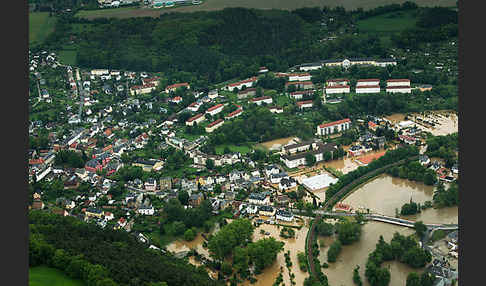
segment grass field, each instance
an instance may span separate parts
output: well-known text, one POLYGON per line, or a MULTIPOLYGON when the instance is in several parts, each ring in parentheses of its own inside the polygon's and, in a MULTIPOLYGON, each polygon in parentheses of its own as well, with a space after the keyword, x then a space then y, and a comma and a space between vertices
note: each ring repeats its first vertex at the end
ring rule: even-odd
POLYGON ((228 145, 220 145, 215 147, 216 153, 216 154, 221 155, 225 152, 224 151, 225 147, 227 147, 233 152, 240 152, 241 154, 245 154, 251 152, 252 149, 250 147, 246 146, 228 145))
POLYGON ((49 17, 49 12, 34 12, 29 14, 29 44, 42 43, 48 35, 54 31, 55 21, 56 23, 56 17, 49 17))
MULTIPOLYGON (((234 0, 230 1, 226 0, 203 0, 203 4, 166 8, 156 9, 129 7, 86 11, 80 11, 76 16, 88 18, 89 19, 103 17, 115 17, 119 18, 140 17, 157 17, 161 14, 172 12, 185 12, 208 11, 220 10, 225 8, 234 7, 238 7, 262 9, 273 9, 292 10, 305 7, 334 7, 341 6, 348 10, 353 10, 357 8, 370 9, 389 4, 406 2, 406 0, 298 0, 234 0)), ((457 0, 414 0, 420 6, 447 6, 445 7, 455 6, 457 0)))
POLYGON ((53 286, 83 286, 84 284, 82 281, 73 279, 69 277, 65 274, 59 270, 52 268, 44 266, 38 266, 36 267, 29 268, 29 286, 48 286, 46 285, 53 286))
POLYGON ((75 50, 63 50, 59 51, 59 59, 62 64, 65 64, 73 66, 76 65, 76 56, 77 54, 75 50))
POLYGON ((357 26, 360 31, 365 32, 390 33, 399 32, 408 28, 414 27, 417 20, 416 12, 412 10, 413 11, 401 11, 393 12, 377 16, 362 20, 357 22, 357 26))

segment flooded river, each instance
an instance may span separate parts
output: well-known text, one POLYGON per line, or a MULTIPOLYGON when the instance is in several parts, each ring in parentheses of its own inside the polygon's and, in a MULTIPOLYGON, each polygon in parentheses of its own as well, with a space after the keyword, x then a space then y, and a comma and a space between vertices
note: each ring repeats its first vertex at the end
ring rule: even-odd
MULTIPOLYGON (((369 255, 375 248, 381 234, 385 241, 389 242, 396 231, 403 235, 409 235, 414 233, 413 229, 377 222, 369 222, 362 226, 362 233, 360 241, 354 243, 343 247, 341 252, 338 257, 337 261, 333 263, 329 263, 329 268, 322 268, 322 270, 327 276, 330 285, 337 286, 345 285, 346 286, 351 286, 355 285, 352 279, 353 271, 357 264, 360 266, 360 275, 364 285, 369 285, 364 275, 366 262, 369 255)), ((389 286, 401 286, 405 285, 406 278, 409 273, 414 271, 418 273, 423 271, 423 269, 414 269, 405 264, 394 261, 382 263, 382 267, 389 268, 391 275, 391 280, 389 286)), ((318 240, 324 240, 324 247, 320 247, 319 259, 321 263, 327 262, 327 252, 331 243, 336 239, 333 237, 319 237, 318 240)))
MULTIPOLYGON (((360 186, 356 190, 343 200, 343 203, 348 204, 356 209, 361 207, 380 214, 391 216, 395 216, 395 209, 400 210, 402 205, 409 202, 411 198, 414 202, 423 204, 425 201, 433 199, 433 195, 434 187, 426 185, 422 183, 410 181, 405 179, 396 178, 383 174, 370 181, 360 186)), ((458 207, 450 207, 448 208, 435 209, 431 208, 424 210, 420 213, 412 216, 405 216, 404 219, 415 220, 420 220, 426 223, 458 223, 458 207)))

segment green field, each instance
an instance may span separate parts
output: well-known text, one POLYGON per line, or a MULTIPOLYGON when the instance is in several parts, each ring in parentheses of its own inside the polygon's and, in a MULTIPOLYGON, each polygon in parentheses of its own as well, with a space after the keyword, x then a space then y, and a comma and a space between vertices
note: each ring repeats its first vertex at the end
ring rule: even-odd
POLYGON ((233 152, 239 152, 242 154, 246 154, 250 152, 253 149, 247 146, 228 145, 224 145, 220 145, 215 147, 216 153, 218 155, 222 155, 224 152, 225 147, 227 147, 233 152))
POLYGON ((66 64, 72 66, 76 65, 76 56, 77 54, 75 50, 63 50, 59 51, 59 59, 62 64, 66 64))
POLYGON ((44 266, 38 266, 36 267, 29 268, 29 286, 83 286, 84 284, 82 281, 73 279, 69 277, 61 271, 56 269, 44 266))
POLYGON ((400 11, 388 13, 358 21, 357 24, 359 31, 367 33, 369 32, 371 33, 388 34, 402 31, 403 30, 414 27, 417 20, 416 11, 412 10, 410 11, 400 11))
POLYGON ((29 44, 42 43, 50 33, 53 33, 56 20, 56 17, 49 17, 49 12, 34 12, 29 14, 29 44))
MULTIPOLYGON (((305 7, 334 7, 341 6, 348 10, 353 10, 358 8, 369 9, 390 4, 407 2, 404 0, 298 0, 234 0, 230 1, 226 0, 203 0, 203 3, 199 5, 191 5, 167 8, 155 9, 148 8, 126 7, 122 8, 82 11, 78 12, 76 16, 87 18, 89 19, 103 17, 115 17, 119 18, 140 17, 157 17, 162 14, 172 12, 185 12, 208 11, 221 10, 225 8, 236 7, 263 9, 273 9, 292 10, 305 7)), ((414 0, 420 6, 447 6, 445 7, 455 6, 457 0, 414 0)))

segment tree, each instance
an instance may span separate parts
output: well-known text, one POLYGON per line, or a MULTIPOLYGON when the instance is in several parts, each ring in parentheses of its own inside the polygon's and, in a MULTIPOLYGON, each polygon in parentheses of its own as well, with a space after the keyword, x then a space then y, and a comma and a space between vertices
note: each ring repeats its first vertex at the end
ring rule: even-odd
POLYGON ((206 168, 210 170, 213 170, 215 166, 214 161, 211 159, 207 159, 206 164, 206 168))
POLYGON ((309 153, 305 156, 306 161, 306 165, 308 166, 312 166, 316 163, 316 159, 314 155, 309 153))
POLYGON ((416 231, 417 235, 422 239, 427 229, 426 225, 421 221, 416 221, 414 224, 414 228, 416 231))
POLYGON ((333 234, 334 232, 334 225, 329 223, 327 223, 322 220, 318 222, 317 221, 316 230, 319 235, 325 236, 329 236, 333 234))
POLYGON ((256 273, 260 273, 264 268, 272 264, 276 259, 278 253, 283 250, 284 243, 280 241, 275 240, 275 238, 271 237, 270 238, 266 238, 258 240, 257 242, 251 243, 247 246, 248 250, 248 254, 250 259, 250 262, 255 265, 256 269, 255 268, 256 273))
POLYGON ((406 282, 406 286, 421 286, 421 281, 420 277, 417 273, 413 272, 412 272, 408 274, 406 282))
POLYGON ((340 223, 337 226, 338 238, 343 245, 347 245, 359 240, 361 235, 361 225, 355 222, 351 222, 347 221, 346 222, 340 223))
POLYGON ((337 258, 337 257, 341 251, 342 247, 340 240, 335 240, 331 245, 327 253, 327 261, 330 262, 335 262, 337 258))
POLYGON ((247 271, 249 266, 249 257, 246 249, 245 249, 238 246, 234 248, 233 259, 233 266, 236 272, 237 272, 241 274, 247 271))
POLYGON ((186 190, 182 190, 178 192, 178 199, 182 205, 186 205, 188 204, 189 196, 188 192, 186 190))
POLYGON ((359 271, 360 266, 358 265, 357 264, 355 269, 354 267, 353 274, 353 280, 354 284, 359 285, 357 286, 362 286, 362 284, 363 284, 360 276, 359 271))
POLYGON ((227 276, 231 275, 233 271, 230 263, 226 262, 223 262, 221 268, 222 273, 226 276, 227 276))
POLYGON ((191 229, 187 229, 184 233, 184 239, 187 241, 192 241, 194 240, 196 236, 195 232, 191 229))

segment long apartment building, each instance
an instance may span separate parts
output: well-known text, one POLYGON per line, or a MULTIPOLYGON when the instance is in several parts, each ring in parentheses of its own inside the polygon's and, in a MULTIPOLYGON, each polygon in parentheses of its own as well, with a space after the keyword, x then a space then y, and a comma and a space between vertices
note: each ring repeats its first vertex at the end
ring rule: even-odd
POLYGON ((281 161, 289 168, 295 168, 306 164, 306 158, 309 153, 314 156, 317 162, 324 161, 324 153, 328 152, 332 153, 338 149, 335 143, 326 143, 311 141, 307 141, 301 143, 284 146, 282 152, 281 161))
POLYGON ((335 133, 344 131, 349 129, 351 125, 351 120, 348 118, 341 120, 323 124, 317 126, 317 130, 316 135, 321 135, 321 136, 325 135, 329 135, 335 133))
POLYGON ((389 93, 411 93, 411 89, 410 80, 408 79, 388 79, 386 83, 386 92, 389 93))

